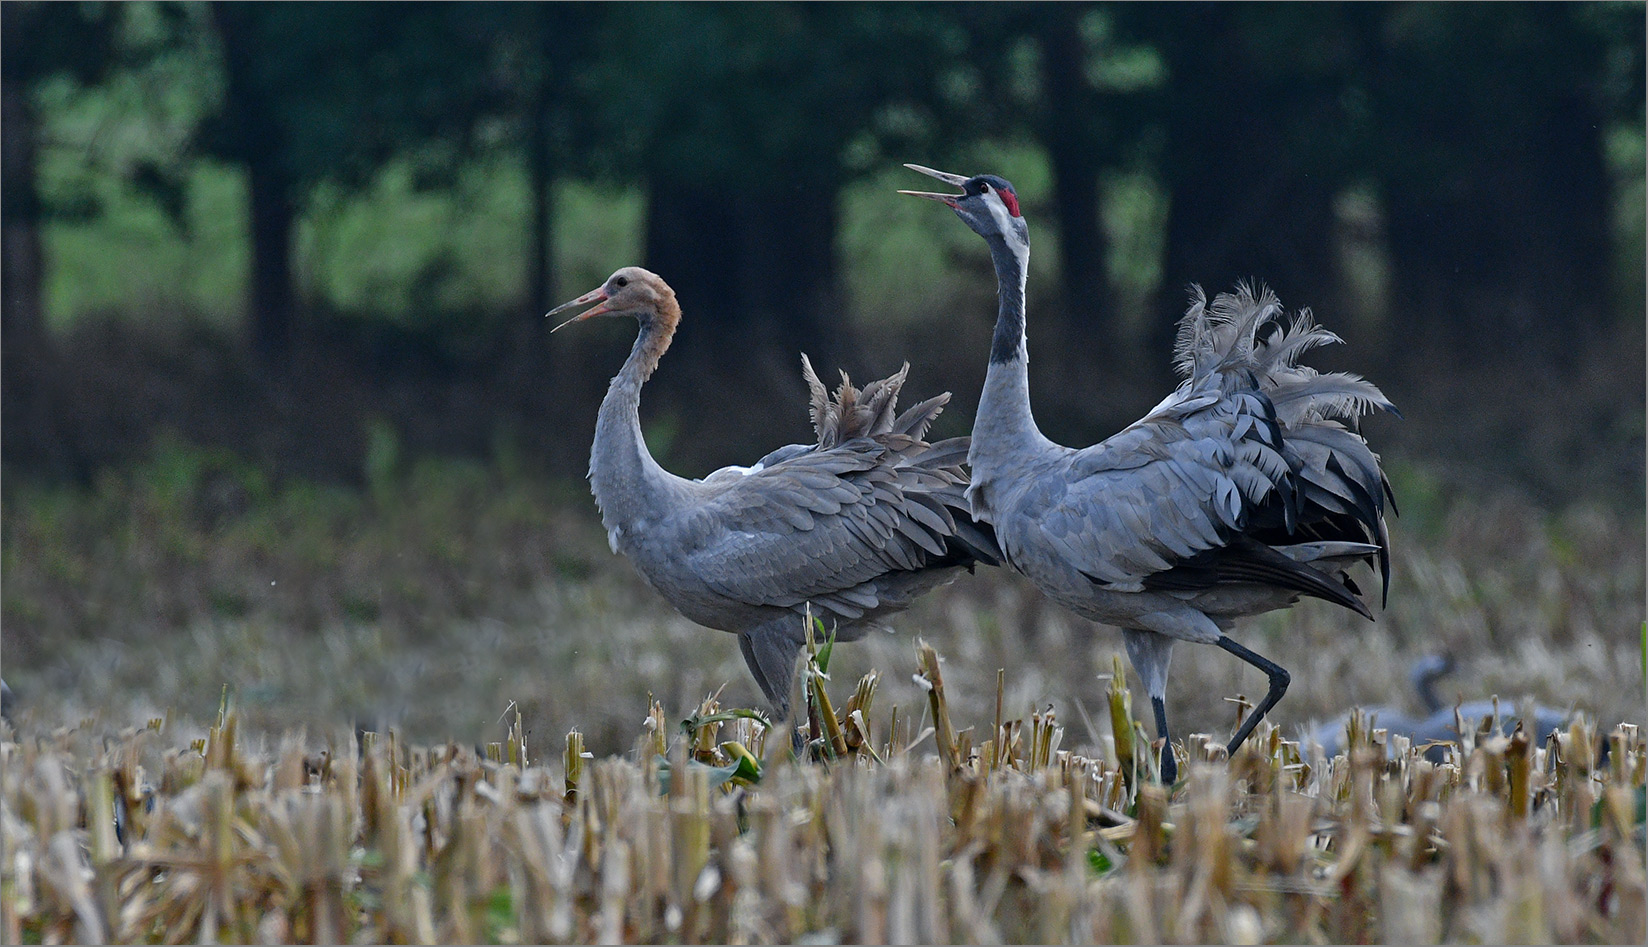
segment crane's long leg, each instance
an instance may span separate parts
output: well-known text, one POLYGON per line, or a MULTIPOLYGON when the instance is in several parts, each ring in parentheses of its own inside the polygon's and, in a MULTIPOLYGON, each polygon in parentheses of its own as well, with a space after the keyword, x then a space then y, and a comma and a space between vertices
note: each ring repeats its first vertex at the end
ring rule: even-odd
POLYGON ((798 620, 787 617, 780 620, 762 625, 739 634, 740 649, 753 677, 767 699, 775 715, 774 722, 790 722, 790 698, 795 666, 802 644, 794 630, 799 624, 798 620))
POLYGON ((1282 667, 1239 644, 1227 636, 1221 636, 1217 642, 1218 646, 1266 673, 1268 680, 1268 689, 1264 698, 1244 720, 1228 747, 1228 752, 1232 757, 1263 717, 1285 694, 1291 679, 1289 673, 1282 667))
POLYGON ((1157 735, 1163 742, 1160 767, 1161 780, 1167 786, 1176 781, 1177 771, 1165 709, 1165 690, 1174 638, 1145 629, 1123 628, 1123 636, 1130 661, 1144 683, 1154 711, 1157 735))
POLYGON ((1172 786, 1176 781, 1177 767, 1166 717, 1164 697, 1151 696, 1158 736, 1163 742, 1160 764, 1160 777, 1164 786, 1172 786))
MULTIPOLYGON (((750 634, 742 633, 737 636, 741 652, 753 678, 768 701, 770 709, 776 711, 788 701, 781 704, 772 686, 761 667, 761 660, 757 657, 754 647, 755 637, 750 634)), ((783 709, 787 714, 787 705, 783 709)))

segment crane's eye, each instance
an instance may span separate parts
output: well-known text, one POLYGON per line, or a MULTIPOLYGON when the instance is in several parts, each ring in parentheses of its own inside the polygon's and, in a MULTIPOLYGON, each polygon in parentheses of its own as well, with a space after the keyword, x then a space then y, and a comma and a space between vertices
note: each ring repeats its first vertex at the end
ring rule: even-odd
POLYGON ((628 279, 625 277, 620 276, 620 277, 615 278, 614 282, 617 287, 622 288, 628 285, 628 279))

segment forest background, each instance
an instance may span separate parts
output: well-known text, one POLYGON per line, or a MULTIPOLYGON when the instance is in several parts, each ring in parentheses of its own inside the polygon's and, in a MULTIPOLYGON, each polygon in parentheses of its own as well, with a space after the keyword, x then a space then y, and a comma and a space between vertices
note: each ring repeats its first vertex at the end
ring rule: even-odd
MULTIPOLYGON (((928 185, 901 162, 1010 178, 1030 219, 1032 394, 1043 429, 1064 444, 1094 443, 1140 415, 1168 389, 1174 323, 1194 282, 1213 292, 1255 278, 1347 339, 1315 362, 1373 378, 1405 415, 1368 424, 1398 488, 1399 577, 1378 637, 1320 651, 1317 680, 1361 676, 1289 697, 1295 718, 1398 690, 1405 660, 1438 649, 1481 658, 1468 685, 1640 712, 1644 466, 1644 4, 585 4, 7 3, 3 14, 3 368, 3 619, 6 680, 43 715, 213 709, 226 682, 264 726, 378 715, 431 740, 483 730, 514 700, 540 733, 630 734, 650 691, 686 707, 722 683, 752 701, 731 644, 671 616, 602 546, 583 476, 596 405, 632 338, 617 322, 550 336, 542 313, 633 262, 659 271, 681 294, 684 325, 642 405, 648 443, 668 469, 694 476, 809 436, 797 355, 865 381, 911 362, 910 395, 955 392, 935 435, 965 433, 981 383, 995 288, 982 246, 943 210, 893 192, 928 185)), ((911 620, 968 661, 982 677, 1014 667, 1024 702, 1090 693, 1113 648, 994 573, 911 620), (1082 656, 1070 669, 1029 669, 1062 647, 1082 656)), ((1180 695, 1213 706, 1238 683, 1225 668, 1208 695, 1180 695)), ((1285 618, 1259 631, 1290 641, 1285 618)))

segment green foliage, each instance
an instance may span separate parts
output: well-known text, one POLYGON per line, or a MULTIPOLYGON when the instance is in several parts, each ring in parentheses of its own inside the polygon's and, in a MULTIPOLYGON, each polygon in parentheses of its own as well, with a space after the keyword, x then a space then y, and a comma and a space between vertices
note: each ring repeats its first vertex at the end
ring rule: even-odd
POLYGON ((1614 304, 1620 312, 1628 309, 1647 296, 1645 268, 1641 264, 1648 241, 1648 198, 1642 169, 1648 164, 1648 144, 1645 140, 1643 117, 1639 113, 1637 120, 1614 127, 1606 136, 1605 148, 1617 195, 1614 207, 1613 227, 1617 237, 1614 253, 1614 304))
POLYGON ((121 474, 105 474, 90 493, 30 485, 8 486, 5 544, 7 655, 20 663, 38 660, 65 635, 90 634, 114 616, 133 633, 211 619, 275 616, 295 629, 318 629, 340 617, 423 630, 483 609, 502 584, 525 588, 536 582, 538 561, 561 562, 567 570, 588 570, 581 554, 555 548, 555 510, 543 484, 506 483, 476 464, 424 461, 405 466, 391 429, 375 426, 369 465, 370 493, 296 480, 278 483, 231 453, 161 440, 149 460, 121 474))
POLYGON ((41 229, 46 254, 53 260, 43 290, 49 325, 62 331, 84 323, 92 316, 131 318, 138 312, 183 323, 198 321, 227 332, 238 327, 239 296, 247 278, 243 176, 219 164, 204 161, 190 165, 182 181, 182 221, 168 218, 144 191, 118 177, 97 174, 82 182, 64 179, 88 167, 77 161, 75 147, 47 148, 41 164, 46 199, 59 208, 75 200, 71 192, 82 187, 95 198, 96 216, 57 214, 41 229))
POLYGON ((1116 172, 1107 177, 1102 215, 1105 232, 1110 244, 1108 277, 1117 299, 1118 314, 1136 335, 1142 335, 1156 314, 1149 310, 1148 303, 1163 280, 1161 264, 1168 206, 1167 196, 1153 176, 1143 171, 1116 172))
POLYGON ((354 186, 366 182, 390 155, 412 155, 431 182, 450 172, 472 125, 486 116, 489 34, 465 23, 469 13, 449 3, 398 7, 299 5, 266 8, 233 5, 214 9, 211 27, 225 35, 226 109, 255 108, 262 126, 247 125, 243 115, 226 114, 201 137, 207 151, 229 160, 273 163, 300 202, 323 180, 354 186))
MULTIPOLYGON (((739 757, 736 763, 719 766, 707 765, 696 760, 689 760, 687 766, 703 774, 709 789, 716 789, 735 784, 746 785, 758 782, 760 778, 759 770, 751 763, 749 757, 739 757)), ((668 795, 671 791, 671 764, 665 756, 656 759, 660 795, 668 795)))
POLYGON ((1445 527, 1447 513, 1450 506, 1449 485, 1433 470, 1420 465, 1397 461, 1383 465, 1399 507, 1400 524, 1403 530, 1419 537, 1432 538, 1439 536, 1445 527))
MULTIPOLYGON (((1159 388, 1160 342, 1187 282, 1220 280, 1224 272, 1288 281, 1256 261, 1312 258, 1310 289, 1286 300, 1316 306, 1329 325, 1356 325, 1355 350, 1409 368, 1428 398, 1455 401, 1409 334, 1466 320, 1462 306, 1415 300, 1401 281, 1428 257, 1421 238, 1454 243, 1484 267, 1483 285, 1511 284, 1517 250, 1583 277, 1554 314, 1530 282, 1485 311, 1546 314, 1477 338, 1520 338, 1546 326, 1621 328, 1623 341, 1597 335, 1609 367, 1574 375, 1632 377, 1642 295, 1641 24, 1635 4, 1453 8, 1443 5, 1322 5, 1301 18, 1282 8, 1073 5, 458 5, 439 3, 400 8, 132 3, 110 7, 17 4, 9 65, 37 114, 46 318, 62 330, 99 316, 238 328, 246 289, 268 265, 246 203, 272 166, 294 214, 289 281, 321 345, 389 323, 380 348, 411 358, 420 346, 497 353, 518 344, 505 330, 534 271, 529 236, 548 180, 552 275, 559 299, 588 288, 621 263, 649 262, 691 287, 689 323, 674 357, 696 385, 713 364, 735 380, 766 379, 764 362, 808 345, 889 363, 914 348, 949 379, 959 378, 967 334, 948 331, 990 282, 979 242, 932 207, 894 198, 904 160, 1005 173, 1018 185, 1036 234, 1031 279, 1039 329, 1074 355, 1044 362, 1074 427, 1099 432, 1124 413, 1128 369, 1159 388), (1454 241, 1445 229, 1553 193, 1578 172, 1529 176, 1548 142, 1528 135, 1574 113, 1567 100, 1598 115, 1586 128, 1611 169, 1591 222, 1567 221, 1613 249, 1522 227, 1485 225, 1454 241), (1057 180, 1066 131, 1092 162, 1081 175, 1099 180, 1094 208, 1070 210, 1057 180), (1064 221, 1097 216, 1103 265, 1065 267, 1064 221), (1080 68, 1070 90, 1054 82, 1055 46, 1068 34, 1080 68), (1398 204, 1438 218, 1405 236, 1392 229, 1398 204), (1065 270, 1094 274, 1093 301, 1058 279, 1065 270), (1591 277, 1561 260, 1568 253, 1612 265, 1591 277), (1069 343, 1102 330, 1105 360, 1069 343), (1479 202, 1431 208, 1430 200, 1473 189, 1479 202), (1206 226, 1174 230, 1187 208, 1205 207, 1206 226), (749 343, 746 360, 718 358, 730 337, 749 343), (1218 251, 1187 271, 1186 244, 1218 251), (1118 404, 1091 394, 1100 369, 1118 404), (1217 170, 1226 196, 1196 191, 1217 170), (638 36, 672 39, 635 56, 638 36)), ((1600 457, 1636 453, 1642 415, 1593 393, 1545 414, 1596 415, 1600 457)), ((1494 361, 1474 344, 1441 349, 1448 366, 1494 361)), ((1556 198, 1529 216, 1555 219, 1576 202, 1556 198)), ((685 410, 666 421, 696 432, 698 418, 685 410)), ((1444 275, 1433 279, 1469 298, 1479 293, 1444 275)), ((1527 453, 1571 457, 1566 442, 1527 453)))
MULTIPOLYGON (((506 305, 516 297, 527 264, 519 250, 533 199, 521 159, 539 83, 547 83, 553 175, 575 189, 602 180, 599 204, 564 195, 554 230, 563 285, 580 285, 640 256, 641 204, 632 189, 650 180, 704 182, 735 193, 804 191, 823 203, 858 175, 885 176, 898 161, 940 155, 1005 173, 1046 205, 1057 198, 1029 166, 978 149, 978 141, 1011 142, 1012 154, 1035 154, 1051 128, 1080 126, 1104 155, 1112 274, 1121 310, 1133 317, 1156 283, 1173 159, 1219 148, 1161 145, 1161 126, 1184 102, 1164 51, 1182 44, 1201 62, 1207 41, 1180 9, 1088 6, 1068 16, 1081 40, 1084 92, 1102 107, 1048 101, 1040 38, 1066 15, 1057 5, 1023 5, 1007 13, 979 7, 652 4, 630 9, 572 5, 548 13, 506 5, 232 7, 229 25, 200 5, 132 3, 115 17, 41 4, 50 22, 19 21, 19 69, 44 123, 39 191, 46 204, 83 221, 81 229, 52 231, 49 311, 60 326, 88 313, 165 302, 227 321, 248 273, 242 179, 218 161, 276 161, 306 222, 297 240, 296 280, 309 296, 334 308, 399 319, 506 305), (254 44, 233 86, 216 32, 232 25, 254 44), (235 131, 229 93, 266 102, 265 126, 235 131), (638 34, 672 37, 645 57, 624 54, 638 34), (626 194, 614 213, 607 195, 626 194)), ((1640 137, 1640 28, 1629 4, 1587 4, 1574 13, 1373 6, 1353 17, 1330 5, 1302 19, 1262 8, 1246 11, 1235 30, 1249 75, 1221 73, 1221 84, 1249 82, 1266 95, 1331 82, 1345 87, 1339 136, 1322 136, 1322 116, 1301 110, 1284 147, 1333 151, 1318 161, 1336 181, 1387 175, 1397 161, 1416 182, 1473 174, 1468 143, 1399 108, 1439 100, 1426 90, 1439 85, 1469 93, 1458 105, 1484 130, 1533 119, 1522 98, 1561 95, 1574 85, 1607 107, 1609 142, 1640 137), (1356 43, 1385 42, 1404 65, 1387 99, 1369 96, 1356 43)), ((848 223, 843 247, 856 300, 886 299, 897 314, 927 308, 905 288, 934 286, 933 256, 899 248, 932 244, 934 225, 910 231, 890 204, 878 185, 875 214, 848 223)), ((1619 227, 1631 231, 1642 162, 1626 162, 1619 227)), ((1052 262, 1056 241, 1043 241, 1035 259, 1052 262)))

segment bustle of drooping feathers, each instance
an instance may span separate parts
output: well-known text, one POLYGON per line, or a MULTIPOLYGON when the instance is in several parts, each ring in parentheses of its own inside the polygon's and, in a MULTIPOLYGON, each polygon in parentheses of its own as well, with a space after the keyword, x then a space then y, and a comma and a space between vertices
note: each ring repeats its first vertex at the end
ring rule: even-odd
POLYGON ((846 372, 841 372, 841 383, 832 396, 815 372, 807 356, 802 354, 804 376, 811 393, 810 412, 820 448, 827 449, 854 438, 898 433, 920 441, 950 398, 949 392, 933 397, 895 416, 897 400, 909 368, 907 361, 898 372, 884 379, 871 382, 860 389, 853 386, 846 372))
POLYGON ((1296 361, 1311 348, 1343 341, 1337 335, 1315 323, 1309 309, 1302 309, 1289 323, 1276 296, 1267 288, 1239 283, 1235 293, 1219 293, 1209 305, 1201 286, 1192 286, 1192 302, 1179 326, 1173 367, 1187 380, 1180 387, 1194 389, 1216 384, 1224 392, 1240 386, 1255 386, 1270 399, 1284 428, 1329 418, 1353 419, 1373 409, 1399 413, 1378 387, 1354 374, 1341 372, 1321 373, 1296 361))

